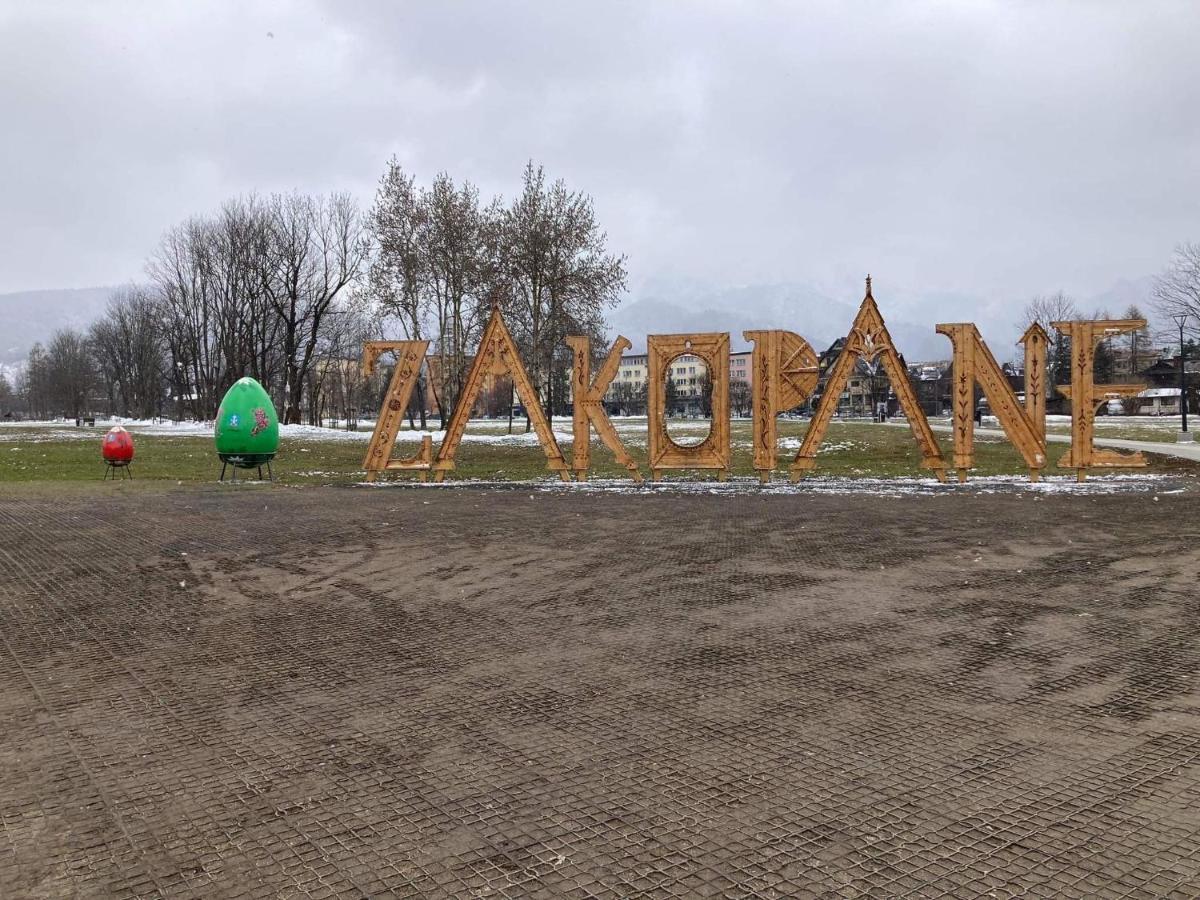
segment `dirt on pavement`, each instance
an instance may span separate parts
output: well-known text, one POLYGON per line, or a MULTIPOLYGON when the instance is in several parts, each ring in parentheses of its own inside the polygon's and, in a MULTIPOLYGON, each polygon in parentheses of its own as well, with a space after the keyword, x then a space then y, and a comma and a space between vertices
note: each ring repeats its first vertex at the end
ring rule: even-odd
POLYGON ((939 497, 618 494, 453 488, 260 490, 247 488, 0 499, 0 897, 588 897, 1197 896, 1200 880, 1200 491, 1079 496, 965 492, 939 497))

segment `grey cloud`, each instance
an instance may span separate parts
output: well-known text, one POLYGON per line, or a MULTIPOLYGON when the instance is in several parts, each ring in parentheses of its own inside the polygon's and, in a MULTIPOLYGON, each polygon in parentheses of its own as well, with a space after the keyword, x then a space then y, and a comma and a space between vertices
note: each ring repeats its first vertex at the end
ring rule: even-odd
POLYGON ((830 4, 752 3, 229 3, 219 4, 29 4, 0 11, 0 112, 8 130, 0 161, 10 180, 0 212, 0 291, 117 283, 136 276, 164 228, 239 191, 347 189, 368 201, 387 157, 394 153, 423 179, 442 169, 478 182, 484 194, 513 193, 524 161, 531 157, 593 196, 614 247, 630 256, 631 303, 696 279, 715 288, 801 284, 853 305, 870 270, 884 311, 911 323, 972 319, 1006 339, 1016 311, 1031 294, 1062 288, 1086 300, 1158 270, 1178 241, 1200 239, 1200 62, 1200 9, 1194 3, 830 4))

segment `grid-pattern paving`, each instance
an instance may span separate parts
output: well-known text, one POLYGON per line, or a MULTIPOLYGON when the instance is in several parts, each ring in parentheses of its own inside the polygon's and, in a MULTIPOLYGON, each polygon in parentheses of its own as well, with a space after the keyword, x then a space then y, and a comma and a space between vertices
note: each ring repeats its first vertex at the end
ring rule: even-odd
POLYGON ((957 495, 948 497, 623 495, 419 488, 185 491, 68 499, 0 498, 0 896, 387 897, 1199 896, 1200 870, 1200 492, 1106 496, 957 495))

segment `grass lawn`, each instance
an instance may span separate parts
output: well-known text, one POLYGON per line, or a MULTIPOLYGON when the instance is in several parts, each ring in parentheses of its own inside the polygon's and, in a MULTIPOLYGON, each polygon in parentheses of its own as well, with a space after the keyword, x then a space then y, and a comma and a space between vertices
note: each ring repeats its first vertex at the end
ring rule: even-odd
MULTIPOLYGON (((36 482, 44 484, 99 481, 105 471, 99 455, 103 427, 40 426, 6 426, 0 430, 0 483, 36 482)), ((888 477, 929 475, 919 467, 920 455, 908 429, 857 422, 833 422, 825 438, 814 474, 847 477, 888 477)), ((362 464, 370 428, 355 434, 316 428, 283 438, 274 466, 276 484, 288 485, 354 483, 364 479, 362 464)), ((457 457, 458 467, 447 480, 530 480, 550 477, 543 453, 530 434, 507 436, 507 422, 472 421, 457 457)), ((179 434, 132 427, 137 449, 133 470, 136 486, 214 482, 220 472, 211 437, 192 427, 179 434)), ((976 475, 1025 474, 1020 457, 1006 441, 976 438, 976 475)), ((783 478, 808 424, 806 420, 780 419, 779 478, 783 478)), ((737 419, 731 426, 735 475, 752 475, 750 421, 737 419)), ((624 443, 646 474, 646 425, 643 419, 618 419, 615 423, 624 443)), ((626 474, 603 445, 593 441, 591 478, 623 478, 626 474)), ((1200 472, 1200 467, 1182 460, 1152 456, 1148 471, 1192 474, 1200 472)), ((677 434, 702 436, 708 424, 699 420, 671 423, 677 434)), ((569 462, 571 452, 569 420, 555 420, 554 427, 569 462)), ((417 450, 418 440, 403 433, 393 455, 409 455, 417 450)), ((714 479, 714 472, 672 472, 666 479, 714 479)), ((952 451, 949 433, 936 434, 948 461, 952 451)), ((1066 445, 1051 445, 1050 459, 1056 461, 1066 445)), ((1046 474, 1067 474, 1051 466, 1046 474)), ((434 436, 434 454, 441 436, 434 436)), ((395 480, 414 476, 388 475, 395 480)))
MULTIPOLYGON (((1164 424, 1142 424, 1125 420, 1099 418, 1096 423, 1095 434, 1097 438, 1106 438, 1171 443, 1175 442, 1179 429, 1177 417, 1172 428, 1164 424)), ((1071 431, 1070 424, 1048 423, 1047 428, 1048 433, 1069 435, 1071 431)))
MULTIPOLYGON (((1097 438, 1106 438, 1173 443, 1180 429, 1180 416, 1145 417, 1119 416, 1097 416, 1095 423, 1095 433, 1097 438)), ((1047 433, 1069 435, 1071 431, 1070 416, 1049 415, 1046 424, 1047 433)), ((931 424, 950 424, 949 418, 930 418, 931 424)), ((999 427, 995 420, 990 418, 985 421, 985 427, 999 427)))

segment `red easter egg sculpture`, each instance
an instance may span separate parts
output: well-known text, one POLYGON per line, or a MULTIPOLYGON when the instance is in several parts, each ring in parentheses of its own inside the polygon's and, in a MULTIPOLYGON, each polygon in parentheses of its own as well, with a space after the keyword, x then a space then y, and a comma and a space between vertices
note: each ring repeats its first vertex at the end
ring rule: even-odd
POLYGON ((102 442, 102 456, 106 464, 106 478, 110 471, 120 468, 123 469, 129 466, 134 456, 134 445, 131 434, 119 425, 113 427, 106 433, 102 442))

